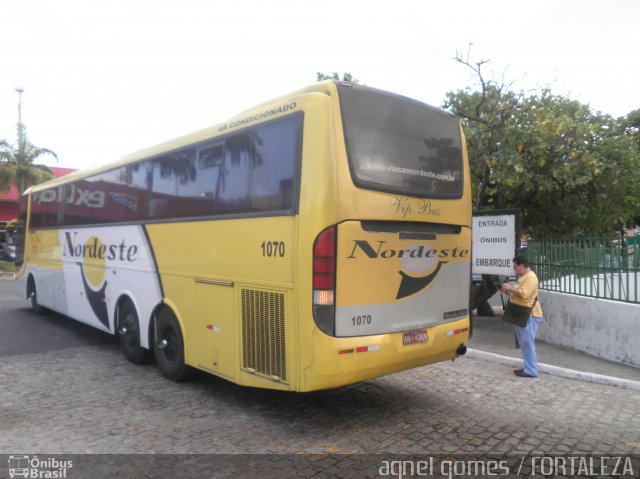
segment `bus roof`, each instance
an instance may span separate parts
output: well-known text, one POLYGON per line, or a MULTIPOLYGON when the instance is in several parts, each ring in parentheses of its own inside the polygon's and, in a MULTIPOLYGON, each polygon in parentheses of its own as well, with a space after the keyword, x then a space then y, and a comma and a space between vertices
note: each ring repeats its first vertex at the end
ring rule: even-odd
MULTIPOLYGON (((255 121, 241 122, 252 114, 256 114, 294 97, 310 93, 323 93, 330 96, 335 95, 337 91, 337 85, 344 85, 355 86, 356 84, 348 82, 335 80, 323 80, 287 94, 266 101, 241 112, 222 122, 185 135, 180 136, 153 146, 132 152, 116 160, 70 173, 62 177, 53 179, 47 182, 28 188, 24 193, 25 194, 43 190, 114 169, 132 163, 173 151, 190 144, 199 143, 218 136, 222 137, 231 131, 241 131, 244 127, 227 129, 224 126, 239 123, 248 126, 257 123, 257 118, 255 121)), ((402 97, 393 93, 362 85, 356 85, 359 88, 402 97)), ((439 110, 444 114, 451 114, 429 105, 433 109, 439 110)), ((407 98, 413 102, 418 100, 407 98)))
POLYGON ((335 80, 324 80, 287 94, 272 99, 252 107, 237 114, 225 121, 172 139, 150 147, 141 149, 128 154, 116 160, 80 170, 75 171, 62 177, 29 187, 23 194, 28 194, 60 185, 100 173, 141 160, 172 151, 189 144, 201 142, 216 136, 225 136, 226 132, 220 133, 220 128, 224 125, 231 123, 246 116, 252 112, 258 111, 289 98, 309 93, 319 92, 329 95, 335 92, 335 80))

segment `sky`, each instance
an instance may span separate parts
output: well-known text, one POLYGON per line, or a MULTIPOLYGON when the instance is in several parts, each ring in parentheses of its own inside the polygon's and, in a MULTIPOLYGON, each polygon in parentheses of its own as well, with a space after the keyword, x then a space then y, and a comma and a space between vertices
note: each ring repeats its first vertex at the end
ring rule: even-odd
POLYGON ((472 71, 454 61, 457 51, 473 61, 489 60, 482 68, 486 76, 514 81, 514 91, 550 87, 553 93, 570 97, 616 118, 640 107, 640 27, 640 0, 449 0, 441 3, 424 0, 223 0, 0 0, 0 138, 14 143, 18 110, 18 88, 22 90, 22 118, 32 144, 55 151, 60 161, 43 157, 41 161, 51 166, 82 168, 113 161, 129 153, 221 122, 249 107, 316 82, 316 73, 349 72, 363 84, 401 94, 441 107, 447 92, 474 86, 472 71))

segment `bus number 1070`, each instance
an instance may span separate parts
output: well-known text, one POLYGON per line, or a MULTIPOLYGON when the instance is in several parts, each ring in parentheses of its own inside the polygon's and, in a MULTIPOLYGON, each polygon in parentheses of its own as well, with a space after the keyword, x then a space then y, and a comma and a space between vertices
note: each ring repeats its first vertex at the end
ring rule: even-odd
POLYGON ((361 315, 352 317, 352 326, 359 326, 370 325, 372 322, 372 316, 370 315, 361 315))
POLYGON ((280 241, 263 241, 261 245, 262 256, 267 257, 284 257, 285 253, 285 243, 280 241))

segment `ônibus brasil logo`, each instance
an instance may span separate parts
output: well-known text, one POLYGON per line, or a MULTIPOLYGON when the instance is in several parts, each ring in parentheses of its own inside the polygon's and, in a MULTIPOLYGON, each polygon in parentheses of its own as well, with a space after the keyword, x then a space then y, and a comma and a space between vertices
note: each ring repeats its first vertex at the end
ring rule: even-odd
POLYGON ((118 243, 105 244, 96 236, 91 236, 84 243, 78 240, 78 233, 65 232, 65 238, 63 250, 63 256, 78 259, 77 263, 80 268, 84 290, 89 304, 98 319, 105 327, 109 328, 109 322, 105 291, 108 283, 106 279, 106 261, 116 261, 130 263, 135 262, 137 258, 138 246, 134 244, 128 244, 125 238, 118 243))
POLYGON ((55 479, 63 479, 67 477, 67 470, 73 467, 73 460, 62 460, 50 457, 45 459, 38 458, 38 456, 20 455, 10 455, 8 459, 9 475, 12 479, 17 477, 30 478, 55 479))
POLYGON ((396 299, 401 299, 415 294, 426 288, 436 277, 440 272, 443 266, 452 258, 465 258, 470 254, 468 249, 460 249, 456 246, 449 248, 436 249, 426 245, 418 245, 404 249, 384 248, 386 241, 378 241, 375 249, 367 240, 353 240, 353 249, 347 259, 355 259, 358 251, 362 251, 369 259, 391 259, 396 258, 400 260, 402 265, 407 269, 409 265, 416 264, 425 274, 421 276, 411 275, 402 270, 398 271, 401 279, 396 299))

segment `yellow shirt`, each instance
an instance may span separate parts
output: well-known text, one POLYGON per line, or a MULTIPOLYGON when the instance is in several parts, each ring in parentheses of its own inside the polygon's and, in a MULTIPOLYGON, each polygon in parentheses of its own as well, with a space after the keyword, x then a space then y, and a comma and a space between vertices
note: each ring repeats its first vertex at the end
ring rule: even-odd
POLYGON ((543 313, 539 301, 533 304, 538 294, 538 279, 533 271, 530 271, 518 279, 515 288, 521 296, 511 295, 510 300, 513 303, 521 306, 532 307, 533 305, 531 316, 542 317, 543 313))

